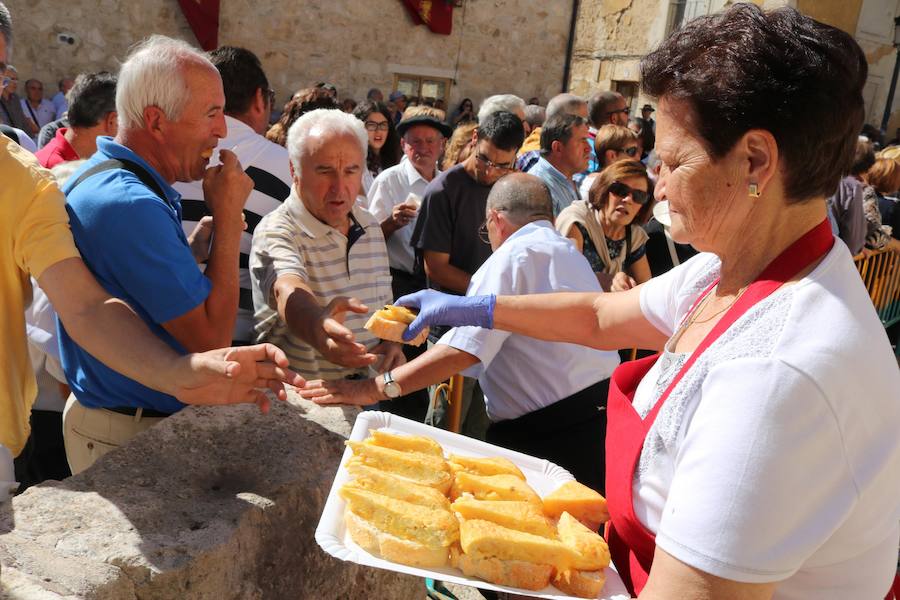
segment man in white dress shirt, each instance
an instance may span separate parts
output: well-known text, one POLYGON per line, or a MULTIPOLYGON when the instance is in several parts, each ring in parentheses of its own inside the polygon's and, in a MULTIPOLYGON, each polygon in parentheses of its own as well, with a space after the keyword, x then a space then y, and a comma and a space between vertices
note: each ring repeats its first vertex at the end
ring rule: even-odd
MULTIPOLYGON (((209 57, 221 75, 226 99, 225 114, 228 135, 219 141, 217 150, 227 149, 233 152, 254 184, 243 210, 247 226, 241 239, 239 279, 240 291, 238 313, 232 338, 235 345, 251 344, 255 338, 253 304, 248 264, 254 230, 262 218, 283 203, 290 193, 291 177, 288 154, 285 148, 266 139, 263 135, 267 129, 274 95, 258 58, 250 51, 242 48, 223 46, 210 53, 209 57)), ((199 263, 206 262, 206 252, 214 227, 203 195, 202 180, 188 183, 177 183, 173 186, 182 196, 182 223, 199 263)), ((211 166, 218 162, 217 156, 212 156, 211 166)))
MULTIPOLYGON (((491 423, 487 432, 487 442, 552 461, 570 471, 579 481, 599 491, 603 490, 608 379, 619 362, 618 354, 564 343, 547 342, 498 330, 469 327, 453 328, 433 347, 417 359, 373 379, 361 381, 309 382, 300 395, 324 404, 370 404, 433 384, 461 371, 479 378, 491 423)), ((584 256, 552 227, 552 204, 547 190, 539 178, 519 172, 503 178, 494 185, 487 200, 485 228, 494 253, 473 276, 466 295, 513 295, 564 291, 579 292, 600 292, 598 282, 584 256)))

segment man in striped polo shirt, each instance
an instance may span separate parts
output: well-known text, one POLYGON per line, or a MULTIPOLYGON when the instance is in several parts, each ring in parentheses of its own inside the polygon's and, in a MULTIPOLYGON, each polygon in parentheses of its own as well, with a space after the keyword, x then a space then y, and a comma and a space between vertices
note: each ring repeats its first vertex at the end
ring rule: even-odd
POLYGON ((332 379, 372 375, 370 369, 380 373, 406 362, 399 344, 380 341, 363 327, 370 313, 391 301, 391 282, 386 245, 379 222, 356 204, 366 157, 368 138, 362 123, 351 115, 321 108, 304 115, 291 126, 287 140, 293 184, 288 200, 261 220, 254 234, 249 263, 258 339, 269 341, 285 350, 293 369, 308 379, 332 379))
MULTIPOLYGON (((257 56, 247 49, 229 46, 223 46, 209 53, 209 58, 221 75, 225 96, 225 119, 227 126, 227 136, 219 141, 216 153, 210 161, 211 166, 218 163, 218 151, 229 150, 235 154, 254 186, 244 207, 246 229, 241 237, 239 260, 239 305, 232 338, 234 345, 250 344, 255 336, 253 329, 253 307, 248 262, 252 238, 255 229, 261 218, 279 206, 289 196, 291 183, 288 154, 285 148, 266 139, 263 134, 267 131, 274 95, 257 56)), ((176 183, 174 187, 182 196, 182 225, 199 262, 205 263, 207 250, 214 229, 207 204, 204 200, 202 180, 185 183, 176 183)))

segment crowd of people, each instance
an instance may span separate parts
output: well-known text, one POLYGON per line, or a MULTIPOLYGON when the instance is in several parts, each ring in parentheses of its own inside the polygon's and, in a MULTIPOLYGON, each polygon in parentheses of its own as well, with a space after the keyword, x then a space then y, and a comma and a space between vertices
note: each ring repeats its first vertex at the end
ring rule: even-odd
MULTIPOLYGON (((650 436, 637 473, 608 465, 607 420, 623 412, 620 349, 663 350, 662 358, 625 382, 638 388, 634 405, 645 417, 713 325, 757 285, 756 277, 807 231, 823 249, 777 281, 807 277, 809 264, 839 262, 859 253, 900 249, 900 149, 877 147, 851 116, 820 142, 828 156, 808 171, 792 147, 807 141, 786 123, 747 116, 756 90, 716 18, 765 36, 787 23, 831 40, 846 93, 839 101, 858 109, 856 43, 792 10, 767 13, 741 5, 686 28, 643 62, 644 82, 662 114, 659 130, 651 103, 630 120, 630 100, 611 90, 553 96, 545 105, 510 94, 463 100, 448 114, 443 101, 372 89, 358 103, 324 81, 299 90, 278 110, 268 77, 253 50, 226 45, 206 54, 185 42, 154 34, 130 50, 118 73, 91 72, 58 81, 59 93, 46 99, 41 81, 28 79, 25 98, 17 97, 17 71, 6 63, 0 104, 0 196, 9 197, 11 254, 3 259, 7 314, 12 349, 29 347, 2 381, 8 389, 0 415, 0 443, 11 451, 20 488, 83 471, 105 454, 191 403, 210 400, 148 375, 115 344, 153 344, 160 364, 171 354, 239 362, 246 373, 227 400, 266 403, 259 386, 283 395, 285 381, 315 402, 374 406, 416 420, 446 427, 446 399, 430 400, 437 385, 455 373, 464 374, 461 433, 556 462, 598 491, 609 494, 616 511, 630 503, 633 478, 643 525, 667 534, 660 572, 685 578, 685 562, 727 579, 763 582, 788 577, 821 549, 811 537, 780 563, 762 547, 729 553, 701 534, 668 524, 662 501, 677 474, 691 486, 704 484, 702 471, 680 470, 681 450, 722 455, 711 471, 721 476, 742 458, 707 439, 688 448, 681 425, 693 413, 738 427, 720 408, 696 407, 703 379, 692 380, 650 436), (427 345, 417 347, 378 339, 363 326, 373 311, 398 299, 422 310, 412 329, 431 324, 427 345), (734 88, 718 110, 704 96, 711 77, 689 48, 730 56, 734 88), (90 301, 120 311, 89 324, 90 301), (748 179, 742 205, 729 178, 740 171, 748 179), (83 302, 62 298, 82 287, 89 290, 83 302), (668 62, 697 75, 679 81, 668 62), (54 266, 78 261, 71 275, 54 266), (687 547, 709 553, 695 561, 687 547)), ((747 372, 722 371, 716 389, 741 385, 767 399, 766 409, 733 411, 763 429, 765 416, 783 409, 790 420, 801 414, 778 403, 795 392, 837 403, 812 375, 839 389, 800 340, 776 347, 774 333, 768 342, 737 344, 747 372)), ((875 314, 842 272, 822 284, 841 288, 846 306, 804 319, 862 313, 861 331, 872 332, 875 314)), ((733 495, 737 488, 718 491, 717 503, 747 508, 747 534, 769 518, 733 495)), ((652 558, 642 547, 626 580, 635 592, 644 587, 652 558)), ((861 368, 877 386, 897 379, 880 357, 861 368)), ((811 70, 796 97, 835 84, 835 75, 811 70)), ((613 517, 620 544, 633 544, 634 511, 613 517)), ((781 331, 789 300, 762 316, 763 326, 781 331)), ((8 49, 12 32, 9 14, 0 3, 0 50, 8 49)), ((855 465, 821 492, 843 498, 855 465)), ((860 525, 887 533, 897 528, 882 512, 860 525)), ((788 59, 760 46, 749 59, 771 64, 788 59)), ((814 302, 817 288, 796 281, 797 301, 814 302)), ((798 424, 783 433, 785 448, 806 434, 798 424)), ((700 507, 680 504, 685 517, 709 518, 700 507)), ((740 448, 752 454, 753 439, 736 430, 740 448)), ((839 422, 831 439, 839 445, 841 427, 875 427, 839 422)), ((610 439, 631 443, 610 421, 610 439)), ((885 548, 881 537, 856 554, 885 548)), ((774 472, 797 479, 798 472, 767 465, 774 472)), ((815 585, 797 577, 789 589, 815 585)), ((803 47, 790 60, 819 50, 803 47)), ((896 447, 883 460, 897 462, 896 447)))

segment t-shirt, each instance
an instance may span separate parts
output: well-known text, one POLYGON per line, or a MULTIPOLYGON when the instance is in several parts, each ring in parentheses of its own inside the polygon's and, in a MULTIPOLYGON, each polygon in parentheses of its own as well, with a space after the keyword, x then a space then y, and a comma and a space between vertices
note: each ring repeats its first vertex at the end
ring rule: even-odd
MULTIPOLYGON (((210 165, 220 164, 218 151, 225 149, 234 152, 246 174, 254 181, 254 189, 250 192, 244 207, 244 212, 247 228, 241 235, 239 261, 239 304, 232 338, 234 342, 243 344, 252 343, 254 337, 254 312, 250 276, 248 266, 254 232, 261 219, 283 203, 290 193, 291 183, 289 157, 285 148, 266 139, 240 120, 226 115, 228 135, 219 141, 216 151, 211 158, 210 165)), ((183 208, 182 223, 185 235, 190 235, 202 217, 212 214, 205 203, 201 180, 192 182, 177 182, 172 186, 182 197, 181 203, 183 208)))
MULTIPOLYGON (((491 188, 478 183, 468 175, 463 165, 459 164, 442 173, 427 185, 412 238, 411 244, 422 252, 426 250, 449 254, 449 264, 473 275, 491 254, 490 244, 481 239, 478 232, 485 219, 487 197, 491 188)), ((441 286, 433 285, 437 290, 441 286)), ((451 290, 445 290, 452 293, 458 293, 451 290)))
MULTIPOLYGON (((466 371, 464 375, 478 378, 485 397, 487 415, 495 422, 519 417, 550 405, 609 377, 620 361, 617 352, 601 351, 575 344, 545 341, 496 329, 473 327, 457 327, 448 332, 438 342, 464 351, 477 357, 480 362, 466 371)), ((558 234, 548 220, 526 224, 509 237, 473 276, 467 292, 469 296, 489 294, 513 295, 558 292, 601 292, 598 280, 585 259, 569 240, 558 234)))
POLYGON ((41 165, 46 168, 51 169, 57 165, 66 162, 78 160, 79 157, 72 146, 65 137, 68 128, 59 128, 53 139, 36 152, 36 156, 41 165))
MULTIPOLYGON (((657 546, 691 566, 720 577, 746 582, 780 582, 773 597, 777 600, 883 599, 896 570, 900 515, 900 374, 891 347, 846 246, 838 239, 830 252, 808 276, 775 292, 746 313, 705 351, 675 388, 648 433, 633 482, 635 515, 656 535, 657 546)), ((643 285, 640 298, 643 315, 664 334, 671 336, 699 294, 717 275, 721 264, 715 256, 702 254, 643 285)), ((648 413, 685 358, 670 354, 647 373, 634 396, 634 409, 641 415, 648 413)))
POLYGON ((39 278, 46 268, 65 259, 79 256, 69 230, 64 197, 49 174, 39 166, 34 156, 4 136, 0 136, 0 233, 3 242, 0 246, 0 308, 3 325, 0 329, 0 347, 3 353, 0 362, 0 444, 10 449, 14 456, 22 451, 29 434, 29 415, 37 390, 26 341, 25 310, 31 299, 30 275, 39 278))
MULTIPOLYGON (((106 137, 98 137, 98 151, 70 179, 65 188, 73 236, 86 264, 102 287, 111 295, 127 302, 153 333, 180 354, 187 354, 185 348, 161 325, 185 314, 205 301, 213 286, 198 268, 181 227, 180 195, 136 153, 106 137), (166 194, 164 200, 129 171, 118 169, 92 175, 71 189, 83 172, 108 159, 129 160, 143 167, 166 194)), ((151 389, 110 369, 75 343, 60 324, 60 346, 62 363, 68 383, 79 402, 88 407, 141 407, 171 414, 185 406, 172 396, 151 389)))

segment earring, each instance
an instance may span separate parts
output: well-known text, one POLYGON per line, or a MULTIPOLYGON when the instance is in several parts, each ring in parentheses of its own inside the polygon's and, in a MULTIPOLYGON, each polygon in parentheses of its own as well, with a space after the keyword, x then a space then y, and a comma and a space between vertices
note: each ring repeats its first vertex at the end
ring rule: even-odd
POLYGON ((757 183, 750 183, 748 190, 748 195, 753 198, 759 198, 761 194, 757 183))

